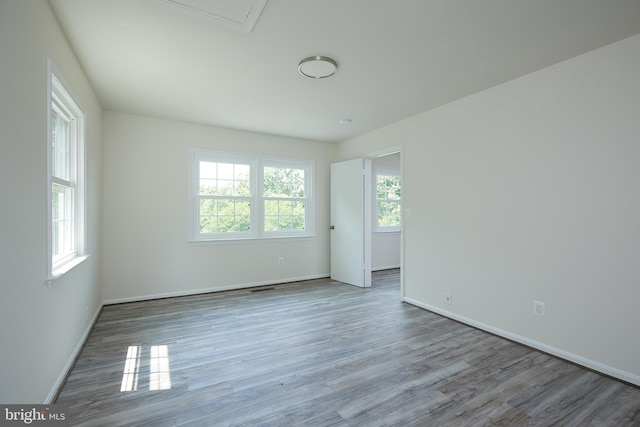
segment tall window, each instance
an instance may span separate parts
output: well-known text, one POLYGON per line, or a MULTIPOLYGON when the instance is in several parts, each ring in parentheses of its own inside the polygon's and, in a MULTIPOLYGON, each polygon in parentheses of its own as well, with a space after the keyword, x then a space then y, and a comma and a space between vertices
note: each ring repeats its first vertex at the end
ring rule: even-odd
POLYGON ((300 237, 313 235, 312 218, 312 162, 296 160, 234 154, 227 154, 193 149, 191 163, 192 178, 191 229, 191 240, 211 240, 256 239, 283 237, 300 237))
POLYGON ((400 230, 401 220, 401 180, 399 175, 390 173, 381 172, 376 174, 376 204, 377 208, 376 225, 376 231, 396 231, 400 230))
POLYGON ((51 63, 49 63, 49 108, 48 121, 49 125, 48 140, 48 181, 49 195, 48 199, 49 281, 55 279, 72 268, 84 259, 84 180, 84 114, 62 83, 51 63))

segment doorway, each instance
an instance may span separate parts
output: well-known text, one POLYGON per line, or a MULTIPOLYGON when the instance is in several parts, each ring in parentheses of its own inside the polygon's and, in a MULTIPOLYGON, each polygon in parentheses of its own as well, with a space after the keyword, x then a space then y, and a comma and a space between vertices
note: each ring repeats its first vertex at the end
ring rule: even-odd
POLYGON ((400 152, 395 153, 378 156, 371 159, 371 183, 372 195, 371 199, 372 209, 371 263, 373 272, 377 271, 401 268, 401 233, 402 211, 402 189, 400 157, 400 152))
POLYGON ((332 165, 331 236, 331 278, 362 287, 371 286, 371 270, 382 271, 392 269, 400 269, 400 298, 404 300, 404 275, 401 268, 403 264, 403 210, 401 190, 402 176, 402 146, 395 146, 381 151, 370 153, 365 157, 332 165), (342 215, 337 215, 339 200, 347 181, 353 182, 354 188, 349 198, 351 206, 349 210, 354 220, 350 223, 348 243, 338 241, 339 236, 346 229, 335 224, 342 220, 342 215), (339 168, 351 164, 355 167, 360 162, 360 173, 354 171, 351 178, 342 177, 334 181, 334 167, 339 168), (336 267, 347 268, 355 279, 351 281, 338 279, 341 274, 336 267), (378 179, 387 180, 388 188, 378 196, 378 179), (340 249, 348 244, 352 249, 345 251, 340 249), (352 201, 360 200, 355 206, 352 201), (385 214, 379 216, 380 210, 385 214), (339 188, 334 192, 334 186, 339 188))

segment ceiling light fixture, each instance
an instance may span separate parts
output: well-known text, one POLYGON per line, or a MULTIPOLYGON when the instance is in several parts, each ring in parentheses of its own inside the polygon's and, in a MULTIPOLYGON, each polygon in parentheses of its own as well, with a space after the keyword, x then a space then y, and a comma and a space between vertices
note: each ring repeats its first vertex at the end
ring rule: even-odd
POLYGON ((336 61, 331 58, 323 56, 313 56, 302 59, 299 63, 298 70, 303 76, 315 79, 320 79, 329 77, 336 73, 337 67, 336 61))

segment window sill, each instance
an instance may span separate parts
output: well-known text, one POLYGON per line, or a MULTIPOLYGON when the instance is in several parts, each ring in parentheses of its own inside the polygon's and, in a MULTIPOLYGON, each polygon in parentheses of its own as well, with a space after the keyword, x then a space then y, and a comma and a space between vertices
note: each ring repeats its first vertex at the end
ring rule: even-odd
POLYGON ((379 234, 383 235, 388 234, 400 234, 401 232, 401 230, 397 229, 393 229, 395 230, 376 230, 375 229, 374 234, 379 234))
POLYGON ((47 279, 46 284, 50 291, 54 283, 66 274, 84 261, 90 257, 88 255, 85 255, 76 257, 57 267, 51 274, 47 279))
POLYGON ((199 245, 232 244, 239 244, 248 243, 252 244, 280 242, 285 241, 297 241, 314 239, 316 235, 305 235, 301 236, 279 236, 256 238, 239 238, 217 239, 200 239, 196 240, 192 239, 186 242, 190 245, 199 245))

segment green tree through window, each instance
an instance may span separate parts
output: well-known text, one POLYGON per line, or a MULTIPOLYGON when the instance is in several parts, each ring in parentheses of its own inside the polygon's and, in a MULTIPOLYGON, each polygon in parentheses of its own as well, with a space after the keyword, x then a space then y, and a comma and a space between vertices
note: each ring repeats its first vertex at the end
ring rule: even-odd
POLYGON ((401 183, 400 176, 392 175, 376 175, 376 191, 377 213, 377 224, 378 228, 387 229, 399 229, 401 222, 401 183))
POLYGON ((199 193, 200 197, 200 233, 237 232, 248 232, 251 228, 251 200, 250 165, 230 163, 199 161, 200 181, 199 193))
POLYGON ((264 167, 263 172, 264 198, 264 231, 270 231, 293 230, 304 230, 305 226, 305 182, 304 169, 298 169, 278 167, 264 167))

